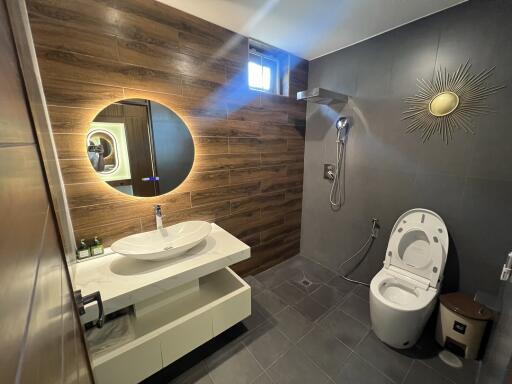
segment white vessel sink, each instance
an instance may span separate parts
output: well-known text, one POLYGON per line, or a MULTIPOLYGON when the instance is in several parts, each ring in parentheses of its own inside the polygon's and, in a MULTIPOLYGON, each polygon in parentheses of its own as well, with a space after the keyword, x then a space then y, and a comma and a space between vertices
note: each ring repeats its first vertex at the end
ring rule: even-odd
POLYGON ((210 234, 212 227, 210 223, 203 221, 188 221, 164 228, 128 236, 117 241, 112 244, 111 248, 114 252, 124 256, 141 260, 161 260, 173 258, 181 255, 193 247, 198 244, 210 234))

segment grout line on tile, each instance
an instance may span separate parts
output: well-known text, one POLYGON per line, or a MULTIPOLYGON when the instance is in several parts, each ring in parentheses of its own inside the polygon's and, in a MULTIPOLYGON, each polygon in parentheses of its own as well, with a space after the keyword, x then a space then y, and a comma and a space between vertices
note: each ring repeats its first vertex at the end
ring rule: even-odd
POLYGON ((401 384, 405 383, 405 382, 411 371, 414 364, 415 364, 416 360, 414 359, 410 365, 403 379, 402 378, 401 384))
POLYGON ((340 308, 339 310, 354 320, 363 325, 367 328, 371 328, 371 325, 369 325, 354 317, 354 316, 340 308))
POLYGON ((314 361, 305 353, 300 349, 299 348, 300 353, 301 353, 316 367, 327 377, 330 382, 335 383, 335 380, 326 372, 314 361))
POLYGON ((423 365, 428 368, 432 369, 433 371, 437 373, 442 377, 454 384, 461 384, 457 382, 458 381, 452 379, 445 374, 434 367, 419 359, 415 359, 416 362, 423 365))
MULTIPOLYGON (((355 350, 354 349, 354 354, 361 359, 367 364, 369 365, 381 374, 391 382, 394 383, 396 383, 396 381, 392 379, 386 374, 381 370, 374 365, 355 350)), ((369 335, 367 335, 361 340, 363 340, 369 335)))
POLYGON ((242 341, 242 344, 247 352, 251 355, 251 357, 255 360, 257 364, 260 368, 262 372, 261 373, 261 374, 257 376, 254 380, 251 381, 251 383, 253 383, 262 375, 266 372, 264 368, 257 359, 254 355, 244 343, 242 341))
POLYGON ((313 326, 302 336, 295 342, 295 345, 297 345, 308 335, 315 329, 315 324, 313 324, 313 326))
POLYGON ((371 328, 368 328, 364 336, 359 341, 354 348, 354 352, 355 351, 357 347, 361 344, 362 344, 363 340, 372 332, 371 328))

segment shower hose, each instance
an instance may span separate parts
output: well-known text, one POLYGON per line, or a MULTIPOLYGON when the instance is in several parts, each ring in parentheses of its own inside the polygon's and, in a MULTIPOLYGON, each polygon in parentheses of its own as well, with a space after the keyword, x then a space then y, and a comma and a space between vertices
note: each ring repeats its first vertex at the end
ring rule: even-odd
POLYGON ((341 169, 343 164, 343 160, 345 152, 345 143, 341 136, 341 129, 338 129, 337 133, 336 146, 336 161, 333 179, 333 183, 331 187, 330 196, 330 203, 332 208, 336 210, 341 207, 342 199, 342 189, 340 177, 341 177, 341 169))

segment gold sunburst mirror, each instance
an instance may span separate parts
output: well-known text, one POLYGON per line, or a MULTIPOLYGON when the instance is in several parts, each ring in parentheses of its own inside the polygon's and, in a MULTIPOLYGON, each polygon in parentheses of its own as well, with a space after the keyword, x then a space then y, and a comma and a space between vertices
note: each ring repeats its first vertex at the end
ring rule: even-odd
POLYGON ((490 112, 491 108, 485 104, 485 99, 505 86, 487 86, 486 81, 492 74, 494 67, 475 74, 470 72, 471 65, 468 60, 465 64, 460 66, 454 73, 447 73, 446 69, 436 71, 433 81, 418 79, 418 93, 414 96, 403 99, 410 106, 404 113, 403 120, 410 120, 407 130, 408 134, 420 130, 423 142, 427 141, 435 134, 439 134, 447 145, 453 138, 454 130, 462 130, 467 133, 473 133, 472 127, 474 118, 482 114, 490 112))

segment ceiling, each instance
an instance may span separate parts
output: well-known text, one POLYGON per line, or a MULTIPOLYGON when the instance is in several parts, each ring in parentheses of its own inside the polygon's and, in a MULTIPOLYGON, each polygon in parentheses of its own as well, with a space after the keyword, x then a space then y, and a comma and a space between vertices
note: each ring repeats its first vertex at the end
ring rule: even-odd
POLYGON ((251 37, 310 60, 351 45, 413 21, 463 2, 467 0, 157 0, 161 2, 246 36, 251 37))

